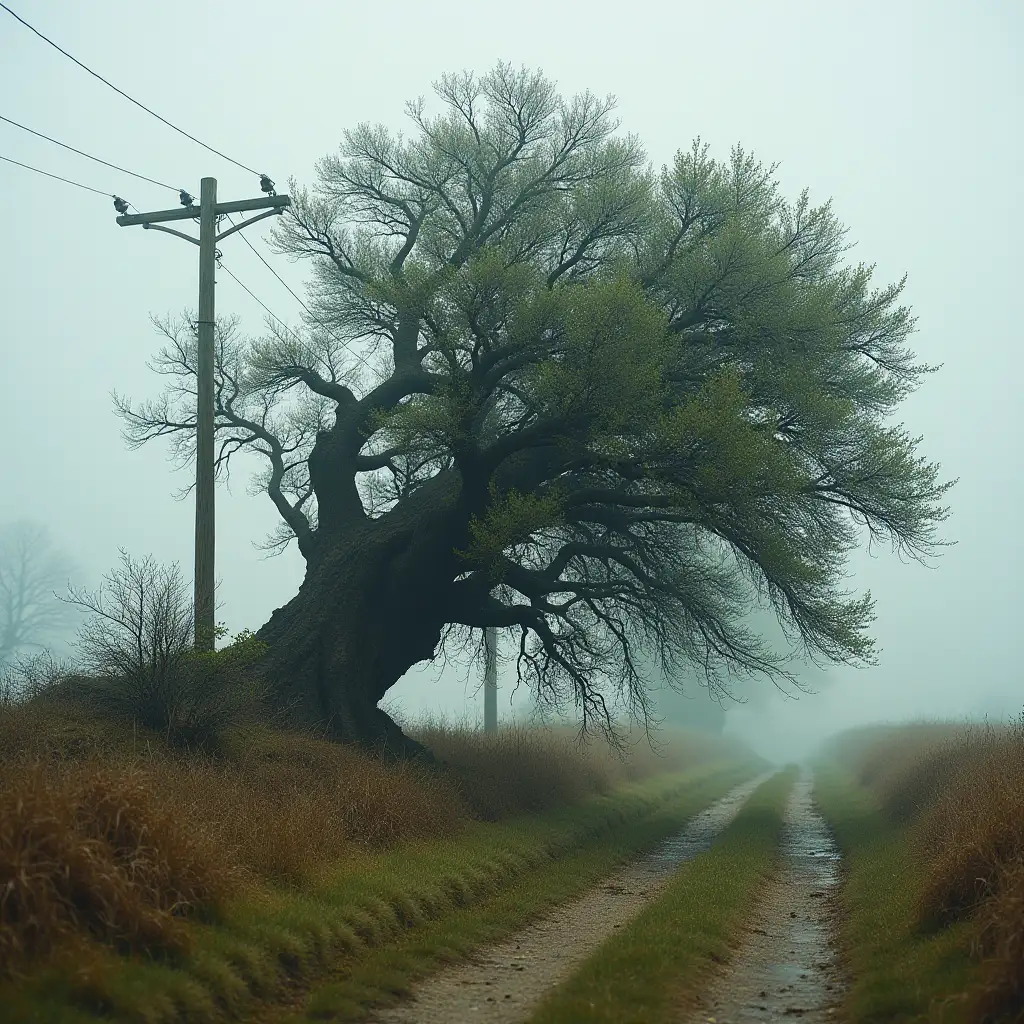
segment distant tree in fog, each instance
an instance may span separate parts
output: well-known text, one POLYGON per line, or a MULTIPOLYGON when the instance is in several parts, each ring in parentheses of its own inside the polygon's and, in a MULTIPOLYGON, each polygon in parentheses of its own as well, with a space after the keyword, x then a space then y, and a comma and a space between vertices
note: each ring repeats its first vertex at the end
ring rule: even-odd
POLYGON ((40 650, 62 639, 77 616, 57 598, 56 592, 65 590, 74 569, 73 559, 64 551, 55 546, 45 525, 27 520, 21 520, 0 527, 0 664, 10 662, 16 655, 40 650))

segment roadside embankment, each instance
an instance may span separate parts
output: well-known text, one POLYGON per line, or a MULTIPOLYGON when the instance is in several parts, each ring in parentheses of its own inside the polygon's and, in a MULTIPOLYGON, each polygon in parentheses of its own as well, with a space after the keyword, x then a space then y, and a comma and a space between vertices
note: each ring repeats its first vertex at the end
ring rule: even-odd
MULTIPOLYGON (((493 740, 451 730, 444 772, 412 764, 386 764, 364 753, 304 736, 260 730, 233 735, 215 752, 170 750, 154 736, 126 736, 97 723, 71 718, 46 723, 28 714, 0 721, 0 881, 7 895, 0 911, 0 998, 7 1020, 68 1021, 94 1019, 214 1021, 247 1018, 276 1002, 295 1003, 314 981, 432 922, 493 897, 543 867, 594 853, 592 870, 604 871, 598 851, 612 862, 656 841, 673 826, 658 816, 686 796, 709 801, 754 769, 752 756, 709 737, 683 738, 660 758, 643 754, 624 762, 596 746, 581 752, 565 734, 506 733, 493 740)), ((536 895, 537 906, 563 895, 556 886, 536 895)))
POLYGON ((843 950, 852 980, 845 1009, 851 1021, 940 1019, 946 1022, 1017 1021, 1024 1015, 1024 761, 1024 721, 1014 726, 975 726, 935 723, 856 730, 842 736, 817 767, 816 800, 839 844, 847 868, 841 897, 843 950))

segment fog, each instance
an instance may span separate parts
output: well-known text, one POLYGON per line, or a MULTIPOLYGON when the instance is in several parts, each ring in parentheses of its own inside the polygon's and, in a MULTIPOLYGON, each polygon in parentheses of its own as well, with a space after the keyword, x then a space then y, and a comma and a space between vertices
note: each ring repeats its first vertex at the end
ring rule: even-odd
MULTIPOLYGON (((787 700, 766 681, 758 698, 729 712, 729 726, 771 756, 793 756, 842 726, 883 718, 1016 714, 1024 701, 1014 634, 1020 612, 1022 353, 1017 314, 1021 267, 1024 7, 1015 2, 726 2, 711 4, 480 3, 400 0, 385 5, 184 0, 176 5, 15 0, 14 9, 99 73, 193 135, 278 181, 312 183, 315 160, 337 149, 343 130, 367 119, 402 128, 403 106, 446 70, 487 70, 499 59, 543 69, 566 95, 584 89, 617 95, 624 130, 639 134, 659 167, 699 134, 720 158, 737 142, 771 164, 790 197, 807 185, 815 203, 830 198, 857 245, 849 258, 875 264, 878 285, 909 275, 905 298, 919 318, 913 346, 924 362, 944 365, 904 407, 904 422, 948 478, 959 478, 944 535, 958 543, 931 567, 902 563, 887 550, 857 553, 851 584, 873 591, 880 664, 868 669, 834 668, 818 692, 787 700)), ((157 443, 132 453, 122 442, 110 395, 157 396, 161 381, 145 367, 161 343, 149 320, 196 306, 197 249, 167 235, 116 226, 111 192, 146 211, 176 206, 174 193, 109 170, 0 122, 0 154, 95 187, 100 196, 0 162, 4 234, 0 433, 5 443, 0 522, 26 517, 44 523, 81 566, 81 582, 94 587, 122 548, 192 568, 193 506, 173 494, 189 484, 191 469, 175 472, 157 443)), ((221 201, 259 195, 254 177, 189 141, 121 98, 0 11, 0 114, 97 156, 197 194, 201 176, 216 175, 221 201)), ((304 569, 297 550, 269 559, 252 546, 270 531, 277 515, 266 496, 248 497, 241 462, 216 497, 220 618, 232 632, 257 627, 296 592, 304 569)), ((406 714, 427 710, 475 720, 482 714, 477 667, 434 665, 410 673, 392 693, 406 714)), ((297 325, 301 308, 236 234, 222 244, 225 265, 281 319, 297 325)), ((239 314, 244 331, 261 333, 265 312, 227 274, 219 273, 218 315, 239 314)), ((309 269, 270 253, 262 223, 246 236, 300 295, 309 269)), ((499 707, 508 715, 513 668, 501 665, 499 707)), ((521 715, 530 703, 521 689, 514 704, 521 715)))

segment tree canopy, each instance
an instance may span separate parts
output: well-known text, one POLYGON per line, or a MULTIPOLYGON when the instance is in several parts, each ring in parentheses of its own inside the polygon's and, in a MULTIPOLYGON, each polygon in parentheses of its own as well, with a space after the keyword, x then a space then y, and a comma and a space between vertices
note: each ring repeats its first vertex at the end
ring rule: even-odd
MULTIPOLYGON (((905 282, 873 286, 871 265, 846 262, 847 234, 829 204, 784 197, 771 167, 739 147, 719 161, 699 139, 656 171, 637 138, 620 132, 613 101, 585 93, 565 101, 541 73, 500 64, 486 75, 448 74, 434 85, 441 111, 430 114, 424 100, 408 104, 409 137, 366 123, 346 132, 340 151, 319 161, 315 186, 292 189, 293 207, 274 234, 277 250, 310 262, 309 312, 301 331, 271 321, 266 337, 247 339, 230 323, 218 332, 216 429, 222 470, 238 451, 258 452, 266 468, 257 481, 279 511, 282 526, 266 543, 276 551, 295 539, 312 577, 350 537, 401 536, 378 566, 403 566, 404 586, 430 593, 414 614, 433 618, 430 637, 456 638, 493 624, 517 637, 519 674, 547 699, 576 701, 583 723, 611 720, 611 694, 642 712, 648 691, 642 665, 696 666, 713 686, 725 686, 731 673, 786 673, 786 661, 749 624, 752 611, 770 609, 805 651, 831 662, 870 663, 872 600, 845 586, 847 555, 866 539, 886 541, 915 559, 938 552, 948 484, 893 414, 929 371, 907 346, 915 321, 900 299, 905 282), (405 552, 420 543, 443 548, 416 577, 405 552)), ((173 384, 155 403, 117 402, 131 443, 170 435, 186 459, 194 447, 196 337, 188 321, 164 325, 169 341, 155 365, 173 384)), ((433 652, 428 638, 380 672, 395 677, 433 652)))

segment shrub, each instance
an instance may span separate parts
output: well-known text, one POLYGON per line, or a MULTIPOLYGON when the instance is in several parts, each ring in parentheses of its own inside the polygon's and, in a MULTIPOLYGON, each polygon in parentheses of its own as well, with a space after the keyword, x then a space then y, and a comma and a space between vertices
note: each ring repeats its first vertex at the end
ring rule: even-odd
POLYGON ((899 726, 871 727, 853 730, 843 735, 835 748, 836 756, 853 770, 859 782, 873 791, 890 819, 907 823, 918 814, 942 791, 961 763, 961 745, 968 741, 969 732, 962 727, 945 723, 920 722, 899 726))
MULTIPOLYGON (((468 809, 452 782, 411 761, 394 764, 359 747, 333 743, 303 734, 256 727, 231 733, 222 745, 223 755, 213 767, 202 763, 192 799, 202 816, 222 821, 224 840, 253 872, 282 881, 301 881, 356 849, 384 849, 405 841, 455 834, 469 821, 468 809)), ((184 790, 184 778, 175 783, 184 790)))
MULTIPOLYGON (((729 741, 703 732, 679 730, 659 734, 662 751, 655 751, 643 729, 627 734, 624 750, 613 750, 604 740, 595 738, 585 744, 578 743, 576 732, 568 727, 530 728, 515 723, 486 734, 468 725, 453 725, 437 718, 410 727, 409 731, 436 755, 459 786, 474 813, 485 820, 495 820, 520 814, 535 813, 606 791, 622 782, 670 770, 677 770, 729 750, 729 741)), ((730 752, 740 757, 738 746, 730 752)))
POLYGON ((411 730, 445 766, 458 785, 475 814, 485 820, 497 820, 518 814, 535 813, 550 807, 575 801, 589 794, 608 791, 615 778, 614 768, 605 750, 594 747, 575 750, 569 730, 523 728, 517 725, 503 727, 493 733, 484 733, 465 725, 451 725, 438 720, 431 720, 411 730))
POLYGON ((262 710, 267 688, 250 670, 263 654, 266 647, 246 630, 222 651, 195 651, 191 597, 177 565, 159 566, 150 556, 138 562, 122 550, 120 567, 106 576, 100 589, 94 595, 72 589, 69 601, 88 613, 76 643, 86 673, 53 688, 53 694, 76 700, 109 717, 122 718, 163 733, 169 743, 180 745, 207 745, 215 742, 228 726, 242 723, 262 710))
POLYGON ((33 655, 19 655, 13 660, 0 665, 0 709, 38 698, 58 688, 64 680, 73 675, 73 668, 70 662, 58 661, 47 650, 33 655))
POLYGON ((984 907, 980 920, 981 929, 974 953, 984 959, 983 979, 976 1005, 980 1019, 1020 1019, 1024 1006, 1024 860, 1017 859, 1004 867, 999 896, 984 907))

